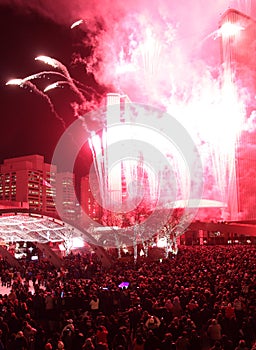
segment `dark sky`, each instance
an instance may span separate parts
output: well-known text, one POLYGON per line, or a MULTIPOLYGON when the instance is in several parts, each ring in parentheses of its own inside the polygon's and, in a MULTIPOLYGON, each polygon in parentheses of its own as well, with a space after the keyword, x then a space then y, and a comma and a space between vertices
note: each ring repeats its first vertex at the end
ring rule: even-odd
MULTIPOLYGON (((56 117, 46 99, 25 86, 22 88, 15 85, 5 85, 8 80, 14 78, 22 78, 46 70, 55 70, 39 61, 35 61, 35 57, 42 55, 50 56, 62 62, 69 70, 71 74, 79 80, 83 80, 87 84, 97 88, 92 75, 86 75, 84 67, 71 66, 72 55, 80 39, 78 31, 74 34, 67 25, 61 25, 34 12, 27 12, 21 11, 16 6, 0 5, 1 54, 0 59, 0 101, 1 121, 0 136, 1 150, 0 163, 6 158, 32 154, 41 154, 45 156, 46 161, 50 162, 55 145, 64 130, 63 125, 56 117)), ((51 90, 49 95, 58 115, 67 126, 75 119, 70 103, 74 98, 68 88, 51 90)), ((39 89, 43 89, 48 84, 46 79, 32 81, 39 89)), ((89 52, 82 52, 85 56, 89 52)))

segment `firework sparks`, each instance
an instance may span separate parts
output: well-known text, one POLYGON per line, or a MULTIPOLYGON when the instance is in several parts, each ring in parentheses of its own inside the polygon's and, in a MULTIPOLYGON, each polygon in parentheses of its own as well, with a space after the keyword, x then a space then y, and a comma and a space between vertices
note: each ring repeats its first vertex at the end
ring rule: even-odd
POLYGON ((37 73, 26 77, 22 79, 23 81, 39 79, 44 78, 48 76, 54 75, 59 76, 66 79, 65 75, 59 72, 53 71, 44 71, 37 73))
POLYGON ((13 79, 9 80, 7 83, 6 81, 6 85, 16 85, 21 86, 24 82, 24 80, 22 79, 13 79))
POLYGON ((219 29, 216 33, 216 37, 215 38, 221 37, 225 38, 229 38, 233 36, 235 36, 240 32, 246 29, 237 23, 225 22, 219 29))
POLYGON ((81 20, 79 20, 73 23, 70 28, 72 29, 82 24, 84 22, 81 18, 81 20))
POLYGON ((64 65, 60 62, 57 60, 47 56, 39 56, 34 59, 37 60, 43 61, 43 62, 61 70, 69 83, 72 90, 78 95, 81 100, 82 103, 86 103, 86 100, 84 96, 75 84, 73 79, 72 78, 65 65, 64 65))
POLYGON ((47 102, 50 107, 51 111, 54 115, 61 123, 63 127, 64 131, 66 128, 66 124, 64 120, 58 114, 55 110, 54 106, 51 101, 49 97, 42 92, 42 91, 37 88, 37 86, 27 79, 26 78, 24 79, 12 79, 7 82, 6 85, 16 85, 20 87, 24 88, 28 87, 33 92, 37 94, 47 101, 47 102))
POLYGON ((60 87, 61 84, 68 84, 68 82, 66 81, 60 81, 56 82, 47 86, 44 90, 44 92, 46 92, 56 88, 60 87))
POLYGON ((44 63, 49 65, 55 68, 60 68, 60 65, 58 61, 50 57, 41 55, 42 56, 38 56, 34 59, 36 60, 44 62, 44 63))
MULTIPOLYGON (((202 53, 196 52, 195 47, 211 44, 217 44, 213 40, 205 41, 209 38, 217 38, 230 39, 248 29, 242 26, 243 22, 235 23, 226 22, 217 30, 208 35, 212 30, 210 24, 214 14, 215 28, 217 28, 219 9, 216 4, 225 1, 217 0, 216 2, 185 5, 172 7, 167 2, 158 8, 152 4, 145 11, 130 4, 126 6, 115 3, 115 13, 121 16, 106 16, 110 11, 105 11, 108 5, 96 7, 101 16, 96 17, 93 8, 85 41, 79 44, 92 48, 90 56, 80 60, 86 64, 86 72, 92 73, 97 83, 106 86, 111 86, 112 90, 125 92, 134 101, 142 101, 163 108, 178 119, 193 135, 200 148, 204 161, 207 182, 209 177, 214 177, 215 185, 206 183, 206 193, 210 197, 221 191, 221 198, 225 203, 227 182, 224 177, 228 176, 228 169, 233 166, 235 156, 234 149, 240 131, 244 116, 243 105, 239 93, 239 86, 234 90, 233 81, 223 85, 223 76, 221 72, 216 73, 219 66, 211 67, 205 62, 203 57, 211 58, 211 52, 202 53), (99 17, 104 18, 104 24, 96 22, 99 17), (207 35, 202 41, 202 36, 207 35), (231 92, 231 96, 226 93, 231 92)), ((48 56, 38 56, 36 60, 41 61, 54 68, 47 72, 40 72, 24 79, 31 80, 55 74, 59 80, 45 87, 44 93, 68 83, 78 97, 72 106, 76 117, 80 119, 84 128, 88 127, 82 113, 90 103, 86 99, 88 91, 96 95, 90 86, 83 90, 84 85, 72 78, 67 68, 60 62, 48 56), (52 72, 55 68, 60 72, 52 72)), ((25 80, 8 81, 8 85, 23 85, 25 80)), ((85 21, 79 20, 70 25, 71 30, 81 25, 85 21)), ((85 12, 76 13, 77 19, 89 14, 85 12)))

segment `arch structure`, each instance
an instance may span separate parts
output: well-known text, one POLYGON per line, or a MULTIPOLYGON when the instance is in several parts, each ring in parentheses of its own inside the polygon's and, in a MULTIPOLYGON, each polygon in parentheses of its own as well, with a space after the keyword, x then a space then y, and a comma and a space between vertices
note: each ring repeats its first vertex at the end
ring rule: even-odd
POLYGON ((3 247, 5 243, 12 243, 21 241, 26 242, 33 242, 44 254, 56 267, 60 267, 63 263, 62 258, 57 255, 50 247, 48 243, 50 242, 57 243, 64 243, 65 246, 72 248, 72 239, 78 238, 90 246, 105 267, 109 266, 111 264, 111 260, 105 249, 97 244, 97 240, 88 232, 81 227, 77 227, 73 223, 61 221, 59 218, 35 212, 24 208, 20 208, 16 209, 0 209, 0 254, 14 266, 18 267, 16 258, 5 249, 3 247), (13 259, 16 259, 15 264, 13 259))

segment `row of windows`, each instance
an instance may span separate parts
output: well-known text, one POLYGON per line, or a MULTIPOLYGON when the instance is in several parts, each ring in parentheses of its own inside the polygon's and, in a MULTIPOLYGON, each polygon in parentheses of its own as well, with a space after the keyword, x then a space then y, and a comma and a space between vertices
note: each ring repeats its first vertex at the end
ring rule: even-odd
POLYGON ((39 191, 29 190, 28 194, 31 195, 38 195, 36 196, 41 195, 42 195, 42 191, 39 191))

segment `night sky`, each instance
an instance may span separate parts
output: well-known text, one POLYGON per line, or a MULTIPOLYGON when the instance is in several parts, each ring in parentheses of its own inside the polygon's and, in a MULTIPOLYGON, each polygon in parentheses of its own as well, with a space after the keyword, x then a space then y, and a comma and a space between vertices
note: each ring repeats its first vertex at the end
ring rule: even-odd
MULTIPOLYGON (((56 145, 65 128, 75 121, 74 103, 80 103, 78 96, 67 86, 49 91, 45 94, 36 93, 27 86, 5 85, 8 80, 15 78, 23 78, 43 71, 56 70, 40 61, 35 61, 35 56, 44 55, 57 59, 67 68, 72 78, 82 83, 86 100, 90 106, 99 104, 106 93, 121 91, 128 95, 132 101, 148 103, 157 106, 160 102, 165 108, 178 113, 180 109, 190 116, 191 106, 203 107, 195 110, 192 116, 200 118, 207 132, 209 128, 205 121, 205 112, 212 101, 212 92, 219 83, 218 78, 220 66, 220 42, 214 38, 221 16, 229 7, 233 7, 255 18, 256 10, 256 2, 247 0, 182 0, 178 1, 157 0, 153 2, 146 0, 98 0, 43 0, 0 0, 1 51, 0 60, 0 104, 1 118, 0 139, 1 147, 0 162, 7 158, 40 153, 50 163, 56 145), (70 25, 80 19, 84 19, 84 24, 71 30, 70 25), (200 92, 205 100, 205 105, 196 102, 200 92), (49 101, 55 109, 53 114, 49 101)), ((252 131, 244 144, 243 157, 250 160, 252 153, 256 154, 255 138, 256 116, 255 111, 250 117, 252 131)), ((81 152, 82 172, 87 171, 92 158, 87 145, 81 152)), ((39 92, 58 79, 52 75, 48 82, 45 78, 33 80, 39 92)), ((255 177, 256 171, 253 167, 251 177, 255 177)))
MULTIPOLYGON (((8 80, 14 78, 22 78, 40 72, 53 69, 39 61, 35 61, 35 57, 42 55, 50 56, 62 62, 69 70, 73 77, 96 89, 101 95, 104 90, 96 83, 92 74, 87 74, 84 66, 77 64, 75 66, 71 64, 75 52, 80 52, 84 57, 90 53, 90 49, 79 44, 85 34, 78 31, 72 32, 69 25, 57 23, 48 17, 33 11, 24 10, 24 7, 4 5, 0 5, 1 46, 0 67, 0 91, 1 125, 0 132, 1 152, 0 159, 1 163, 5 158, 34 154, 40 154, 45 156, 46 161, 50 162, 56 144, 64 129, 63 123, 67 126, 75 120, 74 114, 70 104, 77 99, 68 88, 60 88, 49 92, 49 96, 56 112, 63 122, 56 117, 46 99, 25 86, 22 88, 15 85, 5 85, 8 80)), ((33 81, 40 91, 50 83, 56 81, 56 77, 52 77, 49 83, 44 79, 33 81)), ((88 153, 88 163, 91 157, 88 153)))
MULTIPOLYGON (((135 27, 137 17, 140 21, 140 16, 145 16, 157 31, 163 24, 163 20, 178 23, 177 27, 180 32, 182 49, 191 51, 196 56, 200 41, 217 27, 220 13, 226 9, 230 1, 226 0, 213 1, 208 5, 200 0, 190 1, 157 1, 149 5, 148 1, 98 1, 66 0, 46 1, 0 0, 0 15, 1 45, 0 68, 1 148, 0 162, 5 158, 29 154, 38 153, 44 155, 47 161, 51 161, 51 156, 57 141, 64 129, 62 123, 54 116, 48 103, 44 98, 26 88, 21 88, 17 86, 4 86, 8 80, 14 78, 23 78, 30 75, 51 68, 41 62, 33 60, 39 55, 45 55, 57 59, 67 67, 72 77, 94 88, 102 94, 106 92, 114 79, 111 69, 115 63, 116 58, 109 49, 109 42, 125 47, 129 31, 139 35, 139 31, 135 27), (97 53, 101 58, 98 63, 101 67, 96 67, 97 72, 96 83, 93 74, 87 74, 85 64, 70 64, 75 61, 76 53, 83 59, 91 54, 89 45, 84 44, 87 33, 86 27, 70 29, 71 24, 80 18, 84 19, 91 34, 90 40, 97 37, 97 31, 102 30, 101 42, 94 41, 94 45, 100 47, 97 53)), ((74 120, 74 114, 70 104, 75 100, 68 88, 64 88, 48 92, 56 111, 63 120, 67 126, 74 120)), ((124 91, 129 94, 135 93, 133 98, 138 98, 144 87, 138 87, 142 80, 138 74, 135 80, 123 75, 122 79, 124 91)), ((216 59, 216 52, 220 49, 216 43, 211 42, 211 47, 206 50, 203 46, 200 55, 207 53, 210 60, 216 59), (215 53, 211 55, 212 49, 215 53)), ((189 77, 183 66, 176 69, 178 78, 183 79, 182 75, 189 77)), ((46 82, 36 80, 36 84, 39 89, 45 89, 46 82)), ((180 60, 180 54, 177 49, 170 58, 180 60)))

